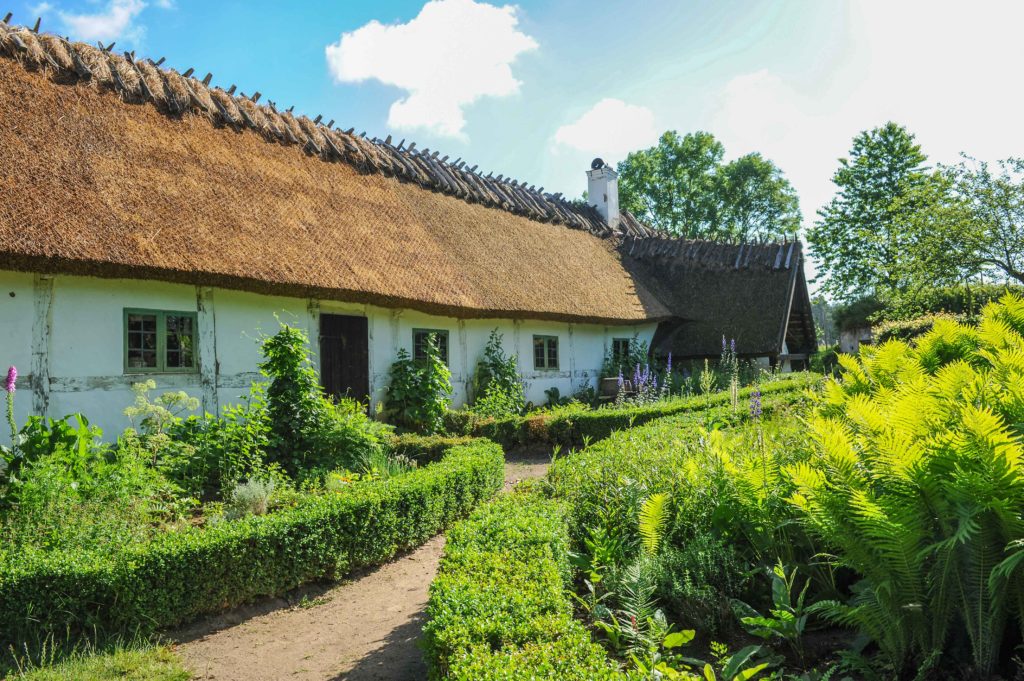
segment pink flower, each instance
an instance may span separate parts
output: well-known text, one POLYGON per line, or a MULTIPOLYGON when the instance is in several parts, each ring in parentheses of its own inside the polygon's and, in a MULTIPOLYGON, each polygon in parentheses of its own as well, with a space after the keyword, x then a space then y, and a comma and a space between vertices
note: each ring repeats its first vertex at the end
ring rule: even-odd
POLYGON ((5 389, 7 393, 14 393, 16 388, 17 370, 15 366, 10 366, 6 376, 5 389))

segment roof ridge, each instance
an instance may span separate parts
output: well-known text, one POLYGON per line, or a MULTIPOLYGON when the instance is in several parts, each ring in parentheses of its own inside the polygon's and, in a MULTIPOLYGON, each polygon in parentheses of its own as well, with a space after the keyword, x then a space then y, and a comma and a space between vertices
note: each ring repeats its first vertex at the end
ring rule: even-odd
POLYGON ((794 261, 793 254, 797 255, 795 265, 800 266, 803 246, 799 239, 786 239, 782 241, 750 242, 726 242, 678 237, 650 231, 646 234, 627 234, 622 236, 621 249, 625 254, 636 259, 649 260, 669 258, 677 261, 683 260, 707 267, 734 269, 746 269, 752 266, 759 266, 774 270, 793 270, 794 261))
POLYGON ((422 187, 546 223, 559 224, 589 232, 601 238, 642 233, 626 224, 613 231, 594 208, 566 200, 561 193, 552 194, 501 175, 477 173, 477 165, 470 167, 460 158, 449 164, 448 156, 438 159, 440 151, 416 150, 416 143, 392 145, 390 134, 383 140, 353 134, 354 128, 344 131, 333 127, 333 120, 324 126, 321 115, 312 120, 305 115, 293 116, 291 108, 281 113, 269 99, 266 106, 258 104, 261 93, 235 95, 234 84, 227 90, 211 85, 212 73, 200 81, 193 77, 194 69, 179 73, 171 68, 160 68, 164 60, 136 59, 134 52, 112 53, 113 45, 95 47, 50 33, 38 33, 38 21, 35 28, 8 25, 10 14, 0 21, 0 53, 24 64, 73 78, 73 83, 92 81, 115 92, 124 100, 149 103, 171 116, 194 113, 237 130, 249 128, 271 142, 300 147, 308 154, 329 162, 344 162, 366 173, 375 173, 418 184, 422 187))

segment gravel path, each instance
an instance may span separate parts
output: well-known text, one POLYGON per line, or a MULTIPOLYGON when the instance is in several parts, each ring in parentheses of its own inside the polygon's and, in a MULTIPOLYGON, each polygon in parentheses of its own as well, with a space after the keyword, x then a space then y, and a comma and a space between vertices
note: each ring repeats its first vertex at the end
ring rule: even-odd
MULTIPOLYGON (((426 679, 426 668, 418 645, 429 588, 443 551, 444 536, 437 536, 416 550, 337 586, 304 589, 286 599, 267 599, 197 623, 173 637, 178 641, 177 650, 197 679, 222 681, 333 680, 359 681, 376 680, 398 681, 426 679)), ((525 450, 508 454, 505 470, 506 490, 521 480, 544 476, 551 458, 548 450, 525 450)))

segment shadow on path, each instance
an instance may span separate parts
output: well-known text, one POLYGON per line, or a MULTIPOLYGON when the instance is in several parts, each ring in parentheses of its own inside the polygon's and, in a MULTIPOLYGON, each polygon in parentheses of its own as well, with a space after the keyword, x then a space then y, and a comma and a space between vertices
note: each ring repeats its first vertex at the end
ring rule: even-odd
POLYGON ((425 611, 421 610, 404 624, 394 629, 383 641, 381 647, 371 652, 358 661, 350 670, 335 677, 333 681, 419 681, 427 678, 427 669, 420 646, 422 627, 425 621, 425 611))

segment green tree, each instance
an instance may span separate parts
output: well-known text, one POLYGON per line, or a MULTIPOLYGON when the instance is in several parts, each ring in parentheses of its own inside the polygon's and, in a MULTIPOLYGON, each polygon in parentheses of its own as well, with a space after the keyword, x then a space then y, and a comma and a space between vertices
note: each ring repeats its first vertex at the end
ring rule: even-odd
POLYGON ((799 228, 801 217, 796 193, 777 167, 759 154, 749 154, 728 163, 723 162, 725 149, 711 133, 697 132, 680 136, 675 130, 662 134, 657 146, 632 153, 618 165, 620 197, 620 205, 654 228, 680 237, 735 241, 769 239, 793 233, 799 228))
POLYGON ((819 212, 819 219, 807 234, 811 252, 818 261, 818 281, 823 281, 822 291, 848 301, 860 296, 902 294, 926 282, 932 285, 954 282, 960 274, 948 256, 944 257, 938 224, 956 209, 949 201, 949 185, 939 173, 930 172, 926 165, 927 158, 910 133, 902 126, 889 122, 884 126, 860 133, 854 140, 849 158, 842 159, 832 179, 838 190, 830 203, 819 212))
POLYGON ((949 249, 968 272, 989 272, 1024 284, 1024 159, 1012 158, 998 162, 996 171, 987 163, 966 157, 963 163, 946 169, 948 177, 955 187, 958 202, 955 206, 961 210, 956 221, 949 221, 943 231, 950 241, 949 249))
POLYGON ((750 153, 719 168, 721 199, 720 226, 734 241, 759 241, 794 234, 800 229, 802 217, 796 192, 775 164, 758 153, 750 153))

